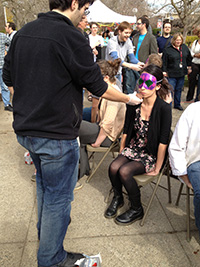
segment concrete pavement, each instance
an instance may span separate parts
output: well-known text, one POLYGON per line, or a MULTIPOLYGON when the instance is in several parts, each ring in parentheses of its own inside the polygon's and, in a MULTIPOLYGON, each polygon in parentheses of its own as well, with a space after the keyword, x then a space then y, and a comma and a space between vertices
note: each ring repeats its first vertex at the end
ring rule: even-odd
MULTIPOLYGON (((186 240, 186 217, 185 196, 181 197, 179 207, 174 206, 180 184, 177 180, 171 178, 172 186, 172 204, 168 204, 167 192, 159 188, 146 221, 143 227, 140 226, 138 221, 131 225, 124 227, 116 225, 113 221, 105 219, 103 215, 106 207, 105 199, 109 191, 110 187, 107 173, 108 165, 113 160, 110 154, 97 172, 89 184, 85 184, 85 179, 80 180, 84 184, 83 188, 75 192, 72 207, 72 221, 69 227, 64 243, 65 247, 68 251, 83 252, 89 255, 93 255, 100 252, 103 260, 102 267, 158 267, 179 267, 200 266, 200 246, 198 242, 198 232, 194 222, 193 207, 191 203, 191 233, 192 237, 189 243, 186 240)), ((1 172, 0 187, 0 267, 37 267, 37 252, 38 244, 36 228, 37 217, 36 210, 36 184, 30 180, 34 170, 34 166, 24 164, 24 154, 25 150, 17 143, 15 135, 12 128, 12 114, 4 110, 2 101, 0 104, 0 168, 1 172)), ((147 203, 152 191, 151 185, 142 188, 142 203, 147 203)), ((182 112, 173 109, 173 128, 182 112)), ((166 177, 163 176, 161 184, 166 185, 166 177)), ((126 198, 125 205, 121 210, 122 212, 127 206, 128 202, 126 198)), ((183 103, 184 108, 189 104, 183 103)), ((186 96, 183 92, 183 100, 186 96)), ((97 161, 99 156, 96 156, 97 161)))

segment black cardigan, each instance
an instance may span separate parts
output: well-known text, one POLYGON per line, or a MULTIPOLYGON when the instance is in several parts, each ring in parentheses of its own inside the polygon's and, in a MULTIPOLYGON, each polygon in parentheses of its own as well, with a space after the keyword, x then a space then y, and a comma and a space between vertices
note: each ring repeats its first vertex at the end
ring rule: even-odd
MULTIPOLYGON (((147 152, 154 155, 156 158, 157 156, 158 147, 160 143, 164 144, 168 144, 170 132, 172 116, 171 113, 171 106, 164 101, 158 97, 157 97, 152 110, 149 122, 149 128, 147 136, 147 152)), ((127 136, 125 146, 126 146, 130 143, 131 139, 135 137, 136 134, 134 130, 134 122, 136 111, 136 109, 142 104, 135 106, 127 106, 126 116, 125 121, 124 128, 124 132, 122 133, 127 134, 127 136)))

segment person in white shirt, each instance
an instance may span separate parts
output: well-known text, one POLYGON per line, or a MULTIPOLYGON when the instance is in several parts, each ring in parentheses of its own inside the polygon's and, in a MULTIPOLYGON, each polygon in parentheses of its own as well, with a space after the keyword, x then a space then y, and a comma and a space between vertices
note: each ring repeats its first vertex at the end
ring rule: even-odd
MULTIPOLYGON (((196 34, 198 37, 198 39, 193 42, 191 49, 191 51, 190 51, 193 58, 191 68, 192 66, 192 71, 189 76, 189 89, 186 97, 186 101, 190 101, 193 100, 195 90, 197 75, 199 75, 200 77, 200 25, 194 30, 196 30, 196 34)), ((198 99, 198 92, 199 94, 198 90, 196 96, 195 101, 199 100, 198 99)))
POLYGON ((94 56, 94 61, 96 61, 98 53, 97 47, 102 47, 104 46, 104 42, 102 36, 97 34, 99 28, 97 23, 93 22, 91 22, 90 25, 91 34, 89 36, 89 42, 93 52, 94 56))
POLYGON ((144 67, 144 63, 139 61, 135 56, 134 53, 134 48, 132 43, 129 37, 130 37, 132 31, 132 27, 128 22, 124 21, 125 22, 120 23, 117 29, 118 34, 110 39, 107 46, 106 53, 106 60, 114 60, 118 58, 122 59, 121 65, 119 69, 117 77, 120 81, 122 80, 121 75, 122 77, 122 67, 125 67, 132 70, 139 71, 144 67), (129 60, 129 62, 126 62, 127 56, 129 60))
POLYGON ((172 138, 169 147, 169 154, 170 164, 172 169, 172 173, 180 178, 188 187, 193 188, 194 192, 194 199, 195 215, 196 225, 200 234, 200 125, 199 121, 200 107, 200 101, 190 104, 185 111, 184 111, 177 124, 172 138))

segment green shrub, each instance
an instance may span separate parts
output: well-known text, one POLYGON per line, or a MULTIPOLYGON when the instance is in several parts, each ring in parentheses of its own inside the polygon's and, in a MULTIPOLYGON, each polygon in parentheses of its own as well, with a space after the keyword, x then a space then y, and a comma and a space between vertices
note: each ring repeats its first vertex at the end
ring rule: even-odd
POLYGON ((159 28, 156 28, 152 29, 153 36, 154 35, 156 35, 158 31, 161 32, 161 29, 159 28))
POLYGON ((195 35, 191 36, 187 36, 186 39, 185 43, 188 45, 192 44, 194 41, 198 39, 199 38, 195 35))

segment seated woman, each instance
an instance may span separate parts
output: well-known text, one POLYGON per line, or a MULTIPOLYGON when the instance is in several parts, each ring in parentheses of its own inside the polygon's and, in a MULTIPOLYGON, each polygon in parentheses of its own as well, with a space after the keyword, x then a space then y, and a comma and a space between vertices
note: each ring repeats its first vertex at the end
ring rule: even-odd
POLYGON ((151 64, 144 68, 138 81, 139 87, 139 94, 143 97, 143 102, 139 105, 131 107, 127 106, 123 138, 122 136, 120 154, 111 164, 109 168, 109 176, 114 192, 114 196, 111 203, 105 212, 105 218, 115 218, 115 223, 122 225, 127 225, 143 218, 143 209, 140 198, 140 190, 133 176, 146 173, 148 175, 157 175, 161 168, 164 160, 170 133, 171 121, 171 106, 158 96, 158 92, 163 96, 168 93, 170 86, 166 78, 163 77, 162 69, 155 65, 151 64), (131 206, 126 212, 117 217, 117 211, 124 204, 122 192, 122 186, 124 186, 128 194, 131 206))
MULTIPOLYGON (((89 165, 87 152, 86 147, 87 144, 92 144, 93 147, 97 147, 101 146, 106 147, 110 146, 111 144, 116 138, 122 129, 124 123, 126 107, 125 103, 116 102, 104 99, 101 99, 99 106, 100 106, 98 123, 92 123, 82 120, 79 133, 80 143, 80 171, 79 176, 80 178, 86 174, 87 176, 89 173, 89 165)), ((116 76, 121 60, 117 59, 113 61, 105 61, 107 60, 99 61, 98 64, 105 81, 109 84, 113 86, 117 90, 121 91, 116 84, 116 80, 115 76, 116 76)))

